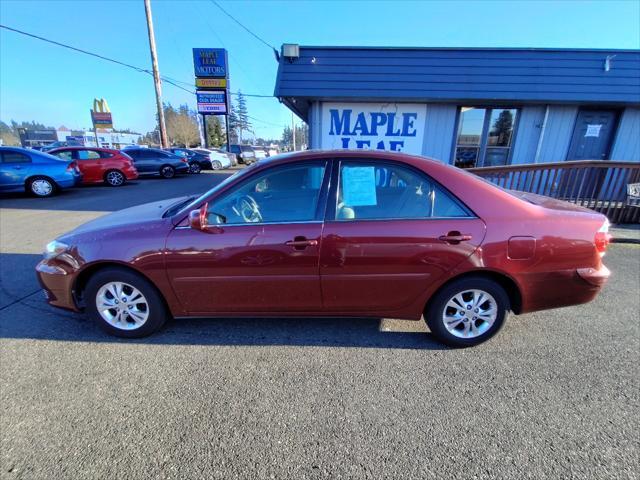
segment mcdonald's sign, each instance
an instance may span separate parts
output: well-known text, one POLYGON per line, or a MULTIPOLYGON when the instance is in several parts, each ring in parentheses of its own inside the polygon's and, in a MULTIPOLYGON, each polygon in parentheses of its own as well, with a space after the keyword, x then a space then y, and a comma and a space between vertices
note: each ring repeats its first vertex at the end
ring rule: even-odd
POLYGON ((91 109, 91 116, 94 128, 112 129, 113 127, 112 115, 109 108, 108 104, 104 98, 99 99, 95 98, 93 102, 93 109, 91 109))

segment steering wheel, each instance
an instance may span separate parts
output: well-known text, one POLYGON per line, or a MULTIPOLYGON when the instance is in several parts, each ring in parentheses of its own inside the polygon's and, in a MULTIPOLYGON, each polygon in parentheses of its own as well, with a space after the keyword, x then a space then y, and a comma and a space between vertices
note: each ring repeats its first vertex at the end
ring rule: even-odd
POLYGON ((254 198, 248 195, 244 195, 236 200, 235 204, 233 208, 234 212, 240 216, 245 222, 250 223, 258 223, 263 221, 263 218, 260 212, 259 207, 257 203, 254 198))

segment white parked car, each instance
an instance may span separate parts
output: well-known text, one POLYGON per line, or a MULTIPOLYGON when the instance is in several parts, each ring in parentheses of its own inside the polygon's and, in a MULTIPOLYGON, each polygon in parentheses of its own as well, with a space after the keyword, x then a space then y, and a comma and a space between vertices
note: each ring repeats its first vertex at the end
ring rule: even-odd
POLYGON ((217 170, 231 167, 232 163, 229 157, 224 153, 219 152, 215 150, 201 148, 193 149, 193 150, 199 153, 206 155, 208 154, 211 163, 211 167, 213 170, 217 170))
POLYGON ((253 149, 255 153, 256 162, 257 162, 264 159, 268 157, 267 151, 264 147, 258 146, 252 146, 253 149))

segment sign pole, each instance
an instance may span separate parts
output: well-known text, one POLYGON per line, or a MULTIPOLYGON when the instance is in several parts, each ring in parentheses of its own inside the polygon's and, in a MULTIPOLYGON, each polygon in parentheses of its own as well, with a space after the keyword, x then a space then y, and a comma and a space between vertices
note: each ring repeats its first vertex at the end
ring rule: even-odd
POLYGON ((202 114, 202 119, 204 135, 204 146, 205 148, 209 148, 209 145, 207 131, 207 123, 206 118, 208 117, 204 114, 202 114))
POLYGON ((225 115, 225 130, 226 136, 227 152, 230 152, 230 143, 229 124, 229 119, 228 115, 229 114, 225 115))
POLYGON ((146 15, 149 41, 151 56, 156 99, 161 147, 164 148, 168 148, 168 142, 162 101, 161 84, 157 56, 151 9, 150 0, 144 0, 145 10, 146 15))

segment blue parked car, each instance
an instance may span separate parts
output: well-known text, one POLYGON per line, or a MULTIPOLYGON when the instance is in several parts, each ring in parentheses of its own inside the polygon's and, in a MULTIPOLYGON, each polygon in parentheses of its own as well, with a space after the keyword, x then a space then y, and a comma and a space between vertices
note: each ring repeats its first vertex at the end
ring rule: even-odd
POLYGON ((82 176, 76 162, 64 160, 46 153, 17 147, 0 147, 0 192, 20 192, 25 191, 38 197, 47 197, 52 195, 59 189, 73 187, 81 182, 82 176))

